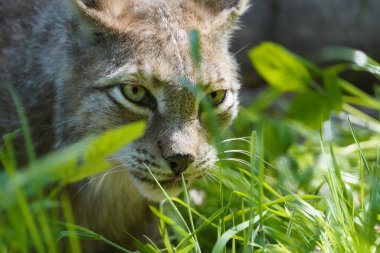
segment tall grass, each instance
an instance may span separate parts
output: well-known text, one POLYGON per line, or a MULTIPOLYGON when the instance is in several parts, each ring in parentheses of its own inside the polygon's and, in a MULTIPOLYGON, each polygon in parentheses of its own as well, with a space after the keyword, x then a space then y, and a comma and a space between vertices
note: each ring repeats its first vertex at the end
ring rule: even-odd
MULTIPOLYGON (((156 206, 151 206, 151 210, 159 219, 158 226, 162 241, 136 242, 140 252, 370 252, 380 252, 380 192, 379 188, 380 138, 380 124, 378 117, 380 102, 341 77, 341 73, 349 71, 361 71, 380 79, 380 65, 362 52, 346 48, 331 48, 323 52, 322 57, 327 62, 338 62, 323 68, 305 60, 272 43, 265 43, 251 51, 249 55, 256 69, 270 85, 249 106, 242 109, 231 130, 227 139, 218 143, 220 159, 212 172, 189 188, 183 183, 184 193, 179 197, 167 198, 156 206)), ((67 197, 62 190, 66 184, 74 182, 106 169, 108 165, 105 158, 119 147, 140 136, 143 130, 143 123, 137 123, 83 141, 40 160, 33 160, 28 167, 21 170, 15 166, 15 157, 11 140, 18 132, 5 135, 0 151, 1 167, 5 169, 0 175, 0 252, 60 252, 60 239, 69 239, 70 252, 80 252, 79 240, 101 240, 123 252, 129 252, 100 235, 75 225, 67 197), (124 138, 125 133, 135 133, 124 138), (49 188, 50 195, 43 194, 49 188)))

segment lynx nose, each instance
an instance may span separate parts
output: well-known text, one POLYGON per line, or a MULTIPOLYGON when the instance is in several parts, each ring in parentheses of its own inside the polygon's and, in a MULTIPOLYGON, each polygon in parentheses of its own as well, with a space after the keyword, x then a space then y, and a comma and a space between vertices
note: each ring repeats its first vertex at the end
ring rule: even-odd
POLYGON ((183 171, 185 171, 189 164, 191 164, 195 160, 194 156, 193 156, 189 154, 181 155, 182 154, 178 154, 166 158, 166 160, 169 166, 176 176, 180 175, 183 171))

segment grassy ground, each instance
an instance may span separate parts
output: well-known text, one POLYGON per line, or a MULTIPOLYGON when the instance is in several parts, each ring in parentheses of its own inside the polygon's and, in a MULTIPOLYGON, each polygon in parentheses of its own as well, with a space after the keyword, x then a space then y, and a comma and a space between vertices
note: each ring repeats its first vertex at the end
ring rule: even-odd
MULTIPOLYGON (((160 218, 161 246, 156 246, 153 242, 140 246, 142 252, 365 252, 380 252, 380 192, 379 188, 380 136, 380 123, 378 117, 380 103, 377 98, 368 95, 341 77, 342 73, 357 71, 374 76, 376 92, 380 73, 380 65, 361 52, 345 48, 333 48, 324 51, 322 55, 327 67, 321 68, 271 43, 265 43, 252 50, 249 55, 256 69, 270 86, 255 98, 250 106, 242 108, 226 140, 217 143, 220 159, 212 172, 188 189, 184 186, 184 194, 178 198, 168 198, 151 210, 160 218)), ((143 123, 137 123, 107 133, 94 139, 87 139, 42 160, 35 160, 32 149, 28 152, 31 165, 24 171, 16 170, 11 139, 16 133, 6 135, 0 150, 1 165, 5 170, 0 175, 0 252, 30 252, 31 248, 38 252, 58 252, 60 239, 68 237, 70 241, 70 252, 80 252, 78 239, 94 239, 114 244, 97 234, 74 225, 72 215, 65 194, 61 194, 61 202, 56 196, 66 184, 77 181, 107 168, 108 164, 104 158, 127 142, 139 137, 143 130, 143 123), (58 207, 63 207, 65 220, 58 221, 58 207), (43 193, 55 181, 57 186, 47 196, 43 193), (94 148, 94 142, 102 143, 102 150, 94 148), (136 133, 125 139, 119 137, 126 133, 136 133), (85 162, 78 167, 78 153, 85 162)), ((27 127, 24 123, 23 132, 28 140, 27 127)), ((18 114, 24 119, 22 110, 18 114)))

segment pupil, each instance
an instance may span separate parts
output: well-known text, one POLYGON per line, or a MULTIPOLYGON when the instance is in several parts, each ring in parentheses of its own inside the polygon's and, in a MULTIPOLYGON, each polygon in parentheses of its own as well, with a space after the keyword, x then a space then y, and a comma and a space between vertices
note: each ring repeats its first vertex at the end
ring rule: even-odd
POLYGON ((134 87, 132 88, 132 92, 135 96, 137 94, 139 90, 138 87, 134 87))
POLYGON ((212 99, 216 98, 217 94, 216 92, 213 92, 210 94, 212 99))

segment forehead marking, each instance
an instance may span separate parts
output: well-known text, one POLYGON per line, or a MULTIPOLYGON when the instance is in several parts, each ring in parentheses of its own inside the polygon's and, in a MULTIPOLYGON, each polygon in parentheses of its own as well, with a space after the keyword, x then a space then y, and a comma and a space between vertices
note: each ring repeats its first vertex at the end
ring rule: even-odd
POLYGON ((159 9, 161 16, 162 22, 170 33, 170 40, 174 46, 173 48, 174 52, 174 54, 173 54, 178 62, 177 62, 176 66, 177 70, 180 75, 185 75, 186 72, 184 60, 181 54, 180 42, 186 39, 186 34, 180 29, 178 24, 179 22, 171 16, 167 12, 164 7, 160 7, 159 9), (178 28, 177 28, 173 26, 177 26, 178 28))

